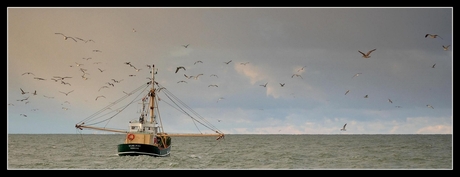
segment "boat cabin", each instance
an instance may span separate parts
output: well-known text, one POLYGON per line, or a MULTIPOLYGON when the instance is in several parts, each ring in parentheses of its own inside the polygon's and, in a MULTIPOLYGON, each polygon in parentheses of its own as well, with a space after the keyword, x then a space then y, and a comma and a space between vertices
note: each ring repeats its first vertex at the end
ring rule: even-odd
POLYGON ((142 123, 136 120, 133 120, 129 122, 129 132, 135 133, 136 132, 154 133, 155 133, 157 128, 154 124, 150 123, 142 123))

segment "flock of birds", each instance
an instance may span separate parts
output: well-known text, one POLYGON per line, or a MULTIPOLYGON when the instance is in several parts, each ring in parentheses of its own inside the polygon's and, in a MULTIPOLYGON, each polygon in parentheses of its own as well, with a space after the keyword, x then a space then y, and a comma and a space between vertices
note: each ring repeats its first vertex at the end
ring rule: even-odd
MULTIPOLYGON (((38 77, 32 72, 28 71, 22 74, 22 76, 32 75, 32 79, 43 81, 49 79, 59 84, 72 86, 72 83, 68 81, 74 78, 76 76, 64 76, 38 77)), ((89 60, 93 60, 93 57, 84 57, 82 58, 86 63, 73 62, 68 67, 75 68, 81 73, 80 77, 84 80, 88 80, 90 74, 86 65, 89 60)), ((187 66, 177 66, 174 71, 174 74, 181 74, 186 79, 177 81, 177 83, 187 83, 188 79, 198 80, 198 79, 205 74, 201 73, 196 75, 188 75, 185 73, 187 70, 187 66)), ((19 88, 20 95, 28 97, 17 99, 17 101, 25 104, 29 104, 29 97, 37 95, 37 90, 30 91, 19 88)), ((97 91, 98 92, 111 88, 123 81, 125 79, 119 79, 111 78, 110 80, 106 80, 103 85, 101 85, 97 91)), ((93 39, 83 39, 79 37, 74 37, 66 35, 62 33, 53 33, 63 37, 65 41, 80 42, 89 43, 87 42, 96 43, 93 39)), ((133 73, 140 72, 145 66, 145 70, 150 71, 152 66, 147 64, 142 67, 135 66, 132 62, 124 62, 123 64, 131 68, 133 73)), ((293 73, 291 76, 292 79, 298 78, 299 79, 303 79, 301 73, 306 66, 297 69, 297 73, 293 73)), ((361 57, 367 59, 371 58, 371 54, 377 50, 373 49, 366 52, 358 51, 361 55, 361 57)), ((74 88, 67 91, 59 91, 57 92, 67 97, 72 93, 74 93, 74 88)), ((443 39, 438 34, 426 34, 424 38, 438 38, 443 39)), ((103 93, 94 98, 94 102, 107 97, 103 93)), ((63 105, 71 103, 66 101, 61 104, 63 110, 69 110, 69 107, 63 105)), ((104 73, 106 70, 99 67, 98 66, 96 72, 100 73, 104 73)), ((449 49, 450 45, 442 45, 442 49, 446 51, 449 49)), ((192 65, 203 64, 203 61, 199 60, 193 63, 192 65)), ((216 84, 210 83, 207 87, 220 87, 216 84)), ((243 66, 251 63, 246 61, 238 63, 243 66)), ((234 61, 231 60, 223 62, 224 65, 228 65, 234 61)), ((265 82, 259 86, 266 88, 269 82, 265 82)), ((219 78, 218 74, 210 74, 209 77, 219 78)), ((54 99, 54 96, 43 95, 43 97, 50 99, 54 99)), ((102 53, 102 51, 97 49, 93 49, 92 52, 97 53, 102 53)), ((190 44, 180 45, 185 49, 189 48, 190 44)), ((351 77, 353 78, 357 77, 363 73, 357 73, 351 77)), ((27 113, 20 113, 20 116, 27 117, 27 113)), ((137 74, 130 74, 126 77, 135 77, 137 74)), ((285 83, 279 83, 279 87, 285 87, 285 83)), ((340 131, 346 131, 345 126, 346 128, 347 122, 340 131)), ((224 99, 224 97, 218 97, 217 102, 224 99)), ((434 109, 435 108, 427 103, 428 108, 434 109)), ((350 90, 349 89, 345 91, 345 95, 349 94, 350 90)), ((94 66, 102 62, 93 62, 94 66)), ((388 102, 392 104, 393 102, 389 97, 388 102)), ((364 95, 363 98, 369 98, 369 95, 364 95)), ((9 103, 8 106, 14 106, 14 103, 9 103)), ((30 111, 36 111, 39 110, 35 108, 30 111)), ((137 32, 133 27, 132 32, 137 32)), ((431 68, 435 68, 435 64, 433 64, 431 68)), ((128 94, 127 92, 123 91, 123 93, 128 94)), ((394 106, 399 108, 402 106, 394 106)))

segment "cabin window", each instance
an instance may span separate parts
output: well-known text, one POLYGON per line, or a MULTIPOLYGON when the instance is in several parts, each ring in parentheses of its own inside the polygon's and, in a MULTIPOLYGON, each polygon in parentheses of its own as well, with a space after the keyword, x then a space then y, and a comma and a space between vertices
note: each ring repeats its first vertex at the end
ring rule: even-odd
POLYGON ((131 129, 134 130, 138 127, 136 126, 131 126, 131 129))

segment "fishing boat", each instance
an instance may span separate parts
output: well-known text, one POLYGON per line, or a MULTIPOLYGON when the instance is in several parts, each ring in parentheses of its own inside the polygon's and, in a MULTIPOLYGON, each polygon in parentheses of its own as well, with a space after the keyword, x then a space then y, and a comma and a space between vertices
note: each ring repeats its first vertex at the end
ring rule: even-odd
MULTIPOLYGON (((224 134, 203 118, 193 111, 190 111, 197 116, 195 118, 183 108, 177 109, 191 117, 195 124, 197 121, 213 133, 165 133, 163 126, 162 120, 159 114, 159 97, 157 96, 160 92, 165 93, 166 97, 170 99, 174 103, 179 106, 177 103, 185 104, 180 101, 173 101, 177 98, 164 87, 160 86, 155 80, 155 67, 152 65, 151 77, 147 83, 141 85, 141 86, 112 103, 75 125, 75 128, 80 130, 87 129, 112 132, 124 134, 126 135, 123 143, 117 145, 117 156, 132 156, 145 155, 157 157, 163 157, 170 156, 172 141, 172 137, 190 137, 194 136, 201 137, 208 137, 212 136, 217 137, 216 140, 220 140, 224 138, 224 134), (96 126, 103 123, 107 125, 110 120, 117 116, 130 105, 136 102, 136 99, 141 102, 142 106, 139 118, 137 119, 130 120, 128 124, 128 130, 124 129, 107 128, 106 126, 96 126), (136 97, 126 105, 114 110, 114 106, 129 97, 134 95, 136 97), (102 114, 105 116, 98 116, 102 114), (108 116, 110 118, 104 118, 108 116), (134 93, 141 92, 138 94, 134 93)), ((192 108, 186 106, 187 110, 192 108)))

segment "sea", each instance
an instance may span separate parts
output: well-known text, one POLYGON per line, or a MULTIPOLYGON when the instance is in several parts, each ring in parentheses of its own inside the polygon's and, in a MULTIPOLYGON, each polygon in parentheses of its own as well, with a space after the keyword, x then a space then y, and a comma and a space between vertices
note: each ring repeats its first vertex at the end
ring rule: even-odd
POLYGON ((214 137, 173 137, 170 157, 132 156, 117 156, 117 145, 124 142, 125 134, 80 134, 7 134, 7 170, 123 170, 127 169, 138 170, 383 170, 453 170, 453 134, 436 134, 384 135, 380 134, 372 135, 346 135, 342 134, 330 135, 317 135, 235 134, 225 135, 224 139, 218 140, 214 137))

